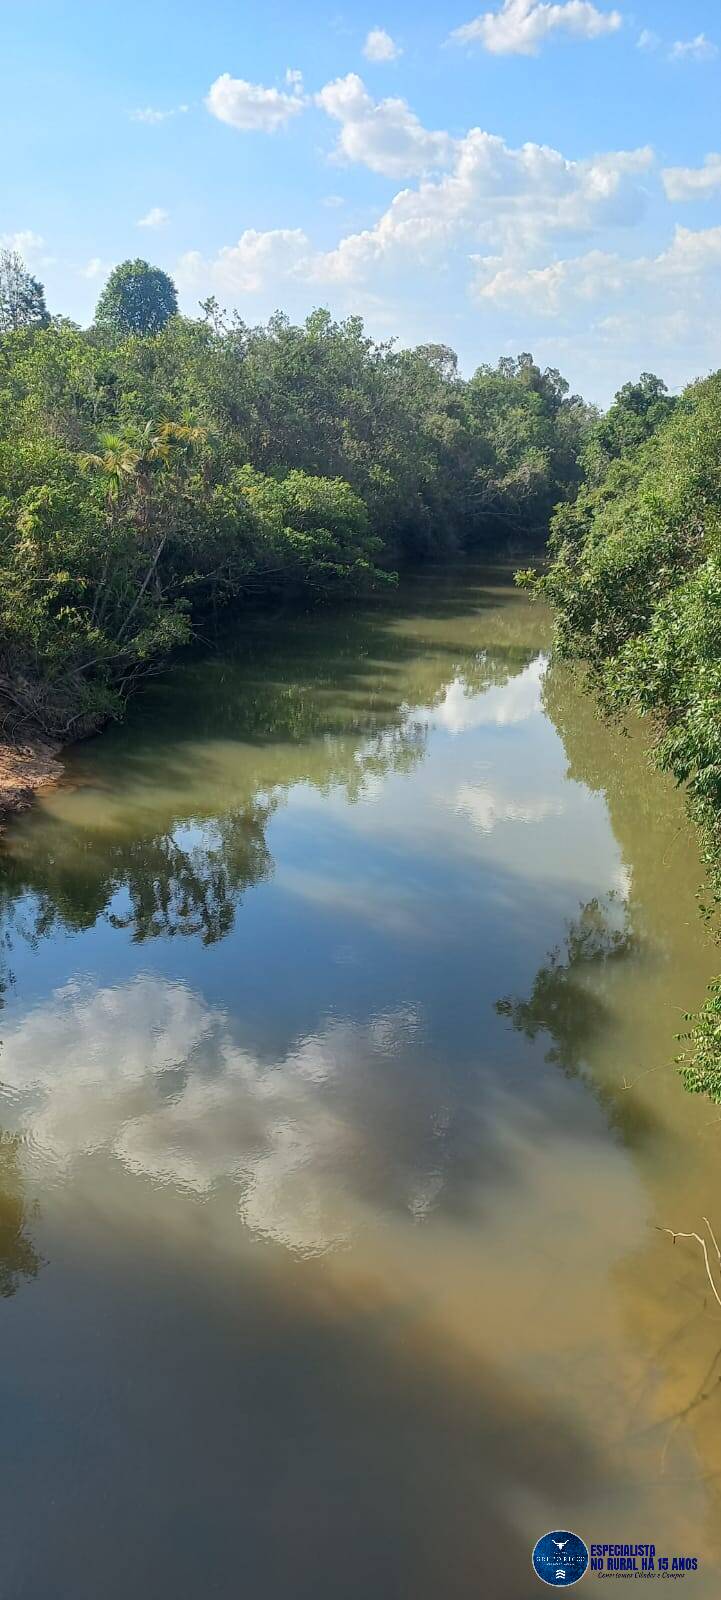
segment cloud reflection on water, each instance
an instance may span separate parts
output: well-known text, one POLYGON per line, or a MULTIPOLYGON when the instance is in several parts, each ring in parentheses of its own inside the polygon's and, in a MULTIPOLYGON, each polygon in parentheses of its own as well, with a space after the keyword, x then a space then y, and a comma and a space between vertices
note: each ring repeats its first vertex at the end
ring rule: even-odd
POLYGON ((414 1214, 427 1211, 439 1183, 439 1149, 445 1129, 420 1077, 412 1097, 388 1071, 417 1050, 423 1031, 421 1015, 412 1006, 381 1014, 362 1024, 335 1020, 289 1049, 281 1059, 266 1061, 235 1043, 229 1013, 206 1003, 180 983, 145 974, 118 988, 69 983, 26 1017, 6 1028, 2 1072, 15 1116, 29 1131, 36 1158, 68 1171, 77 1158, 99 1151, 111 1154, 137 1174, 204 1195, 224 1179, 239 1186, 239 1213, 252 1233, 273 1239, 302 1254, 320 1253, 345 1243, 376 1198, 414 1214))

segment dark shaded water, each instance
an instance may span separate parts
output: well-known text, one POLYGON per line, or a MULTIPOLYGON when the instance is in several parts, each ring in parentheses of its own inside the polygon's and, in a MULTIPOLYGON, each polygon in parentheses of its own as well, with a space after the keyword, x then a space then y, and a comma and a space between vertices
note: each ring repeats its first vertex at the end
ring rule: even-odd
POLYGON ((721 963, 696 911, 699 861, 677 797, 647 766, 640 741, 605 729, 563 670, 547 667, 548 619, 498 574, 466 568, 416 579, 367 612, 254 623, 150 690, 125 724, 72 754, 65 783, 5 834, 1 866, 4 1003, 0 1065, 0 1231, 3 1593, 19 1600, 232 1597, 263 1600, 518 1597, 538 1593, 529 1550, 548 1527, 573 1527, 588 1541, 645 1540, 703 1563, 683 1584, 693 1596, 718 1596, 720 1319, 707 1294, 699 1254, 655 1231, 721 1217, 718 1112, 684 1094, 671 1062, 681 1018, 721 963))

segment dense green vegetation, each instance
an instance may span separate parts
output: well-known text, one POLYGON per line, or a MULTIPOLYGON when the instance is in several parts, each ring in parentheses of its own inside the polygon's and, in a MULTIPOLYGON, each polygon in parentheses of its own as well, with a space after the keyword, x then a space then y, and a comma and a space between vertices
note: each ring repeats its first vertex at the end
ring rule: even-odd
POLYGON ((7 255, 0 269, 3 312, 0 327, 0 712, 6 732, 31 724, 59 737, 73 737, 118 714, 131 688, 196 631, 204 615, 231 601, 238 609, 252 597, 313 597, 353 593, 388 578, 399 562, 474 545, 499 546, 544 538, 551 508, 578 487, 578 453, 595 417, 554 369, 542 372, 528 354, 480 368, 468 382, 459 378, 454 352, 435 345, 405 351, 369 340, 358 317, 339 323, 319 309, 299 328, 278 314, 263 328, 227 320, 212 299, 195 320, 178 316, 173 281, 143 261, 125 262, 111 274, 89 331, 46 313, 41 286, 7 255))
MULTIPOLYGON (((552 565, 538 585, 556 606, 560 652, 585 660, 606 707, 614 714, 634 710, 654 721, 656 758, 687 791, 692 811, 700 826, 713 892, 721 899, 721 373, 691 386, 677 401, 667 395, 658 380, 648 375, 621 390, 612 409, 592 429, 582 453, 584 481, 574 502, 558 508, 552 523, 552 565)), ((690 1017, 682 1064, 687 1087, 721 1100, 721 985, 716 985, 698 1017, 690 1017)))

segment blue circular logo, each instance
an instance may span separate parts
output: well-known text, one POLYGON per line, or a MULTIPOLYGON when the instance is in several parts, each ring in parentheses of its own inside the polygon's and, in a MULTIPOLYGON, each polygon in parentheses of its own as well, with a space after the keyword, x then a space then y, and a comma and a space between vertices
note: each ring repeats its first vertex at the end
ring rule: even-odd
POLYGON ((589 1551, 583 1540, 577 1535, 567 1530, 561 1530, 548 1533, 539 1539, 533 1551, 532 1562, 536 1574, 544 1583, 557 1588, 567 1587, 578 1582, 586 1572, 589 1561, 589 1551))

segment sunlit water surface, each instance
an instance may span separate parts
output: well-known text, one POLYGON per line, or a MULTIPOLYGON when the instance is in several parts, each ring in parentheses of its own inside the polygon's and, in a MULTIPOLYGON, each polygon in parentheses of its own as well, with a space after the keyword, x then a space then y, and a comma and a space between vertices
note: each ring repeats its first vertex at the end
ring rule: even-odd
POLYGON ((588 1541, 649 1541, 702 1562, 685 1593, 720 1595, 721 1316, 708 1293, 699 1252, 656 1231, 721 1218, 719 1112, 684 1093, 672 1063, 684 1009, 699 1002, 721 959, 697 911, 700 862, 677 796, 646 764, 641 738, 606 729, 565 671, 547 663, 549 618, 514 590, 508 574, 467 568, 404 582, 397 596, 362 612, 247 621, 150 689, 123 725, 72 752, 65 782, 6 832, 0 865, 4 941, 0 1073, 0 1276, 2 1332, 2 1594, 17 1600, 198 1600, 518 1599, 538 1592, 529 1551, 547 1528, 574 1528, 588 1541))

